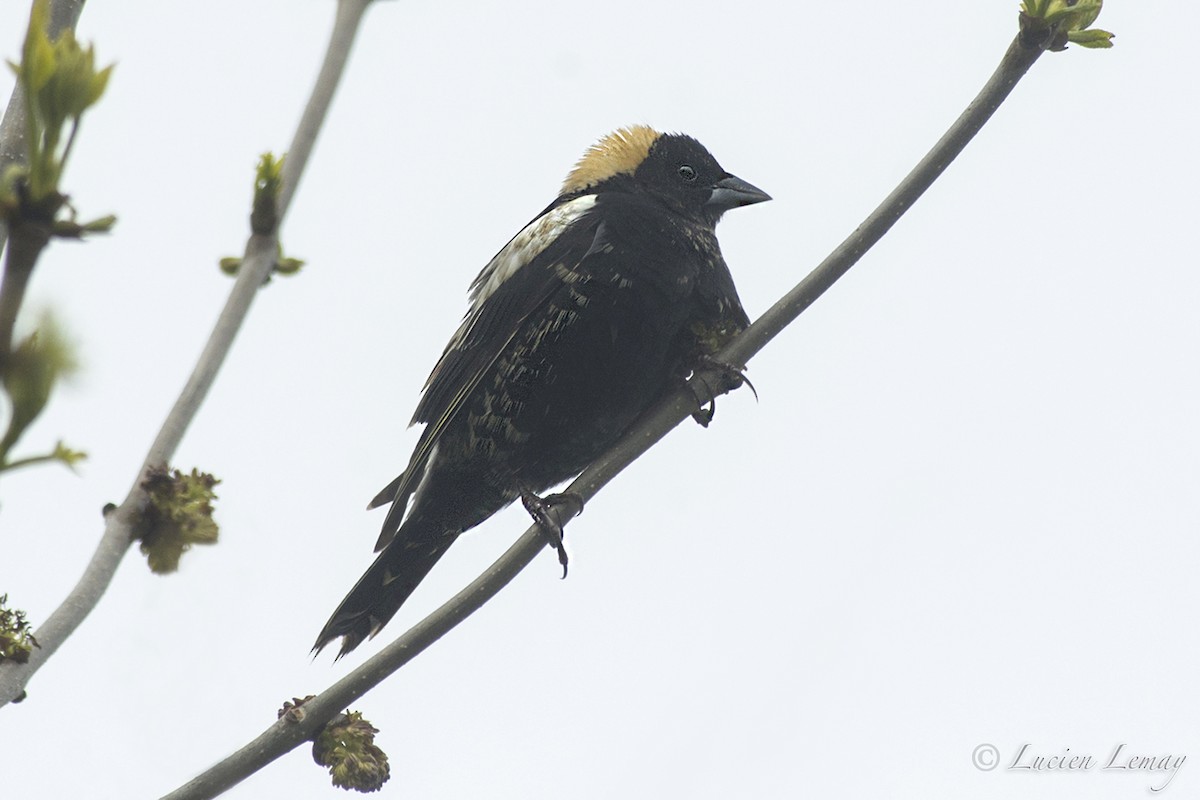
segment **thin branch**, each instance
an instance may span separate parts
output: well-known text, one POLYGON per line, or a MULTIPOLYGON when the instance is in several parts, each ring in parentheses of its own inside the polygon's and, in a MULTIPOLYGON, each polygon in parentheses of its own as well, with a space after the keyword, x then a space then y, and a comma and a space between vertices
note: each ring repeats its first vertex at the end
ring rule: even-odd
MULTIPOLYGON (((24 162, 27 153, 26 138, 26 118, 23 94, 19 82, 15 86, 0 124, 0 176, 12 165, 24 162)), ((50 13, 47 34, 54 41, 66 30, 74 31, 86 0, 50 0, 50 13)), ((4 248, 8 235, 7 226, 0 221, 0 251, 4 248)))
POLYGON ((0 366, 5 363, 10 354, 16 320, 23 303, 34 266, 50 238, 50 224, 37 222, 22 222, 17 228, 17 235, 12 236, 5 254, 3 276, 0 280, 0 366))
MULTIPOLYGON (((166 466, 212 385, 257 292, 272 269, 277 255, 277 235, 252 235, 246 245, 243 263, 225 306, 190 377, 152 445, 125 501, 107 516, 104 534, 83 576, 64 601, 34 634, 39 644, 26 664, 0 664, 0 706, 21 695, 27 682, 87 616, 98 602, 132 543, 133 528, 148 500, 141 484, 149 469, 166 466)), ((345 66, 349 51, 363 13, 372 0, 339 0, 333 32, 314 90, 295 135, 284 168, 279 213, 281 220, 303 171, 345 66)))
POLYGON ((35 465, 53 462, 62 462, 63 458, 57 453, 49 453, 41 455, 26 457, 14 460, 0 465, 0 471, 9 471, 24 468, 35 465))
MULTIPOLYGON (((304 718, 297 723, 283 718, 242 748, 180 788, 164 796, 161 800, 205 800, 216 796, 317 734, 329 720, 417 655, 492 598, 539 554, 547 542, 536 526, 531 526, 499 559, 469 585, 366 662, 304 705, 304 718)), ((745 364, 854 264, 887 231, 948 166, 984 124, 1043 51, 1037 44, 1024 44, 1018 36, 985 87, 933 149, 867 219, 827 259, 716 357, 726 363, 745 364)), ((701 375, 650 411, 620 442, 586 469, 566 490, 590 499, 615 476, 695 411, 698 398, 720 383, 719 376, 701 375)), ((733 387, 720 385, 721 394, 733 387)))
POLYGON ((1044 50, 1035 44, 1025 44, 1019 35, 1010 46, 1001 63, 979 94, 938 142, 887 198, 809 275, 777 302, 721 354, 731 363, 745 363, 796 318, 853 266, 923 194, 970 142, 1044 50))

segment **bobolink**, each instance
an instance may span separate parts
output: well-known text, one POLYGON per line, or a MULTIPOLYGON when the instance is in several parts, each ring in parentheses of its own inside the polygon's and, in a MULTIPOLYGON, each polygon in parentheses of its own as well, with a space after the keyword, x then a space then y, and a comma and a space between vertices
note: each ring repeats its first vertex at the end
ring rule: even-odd
POLYGON ((567 178, 558 197, 487 264, 470 287, 470 309, 428 379, 411 424, 427 424, 404 472, 376 496, 369 507, 391 504, 376 546, 378 557, 333 614, 318 637, 314 651, 343 636, 340 657, 381 630, 460 534, 521 497, 536 511, 541 492, 576 475, 619 438, 632 422, 748 322, 715 236, 715 224, 728 209, 771 199, 766 193, 725 171, 702 145, 691 137, 636 126, 616 131, 589 148, 567 178))

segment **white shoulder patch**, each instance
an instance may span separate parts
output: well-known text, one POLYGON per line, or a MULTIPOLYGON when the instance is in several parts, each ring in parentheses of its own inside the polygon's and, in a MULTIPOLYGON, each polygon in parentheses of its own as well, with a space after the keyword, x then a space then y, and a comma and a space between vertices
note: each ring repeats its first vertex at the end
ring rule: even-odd
POLYGON ((473 308, 478 308, 506 281, 545 250, 568 226, 592 208, 596 201, 596 195, 584 195, 555 208, 533 221, 522 230, 488 263, 472 284, 470 294, 473 308))
MULTIPOLYGON (((510 278, 547 248, 569 225, 591 209, 596 203, 596 195, 584 195, 561 205, 537 218, 518 233, 484 268, 472 283, 469 294, 471 305, 461 324, 447 346, 447 352, 459 348, 463 344, 480 315, 483 304, 510 278)), ((427 388, 437 371, 437 367, 426 383, 427 388)))

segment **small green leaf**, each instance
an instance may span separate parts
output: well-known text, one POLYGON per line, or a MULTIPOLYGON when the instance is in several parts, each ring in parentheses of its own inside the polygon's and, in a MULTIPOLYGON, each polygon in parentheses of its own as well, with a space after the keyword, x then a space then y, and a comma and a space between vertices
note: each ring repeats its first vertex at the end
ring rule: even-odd
POLYGON ((1068 41, 1083 47, 1093 49, 1105 49, 1113 47, 1112 39, 1116 36, 1109 32, 1098 29, 1088 29, 1090 30, 1074 31, 1068 33, 1068 41))
POLYGON ((42 412, 58 379, 75 371, 77 366, 73 351, 66 341, 53 317, 48 313, 43 315, 37 330, 18 345, 4 364, 1 379, 10 403, 10 416, 8 428, 0 443, 0 464, 8 463, 8 453, 31 424, 42 412))
POLYGON ((17 187, 27 176, 27 167, 22 164, 9 164, 0 175, 0 203, 4 203, 3 218, 7 219, 9 214, 18 207, 17 187))
POLYGON ((275 272, 282 275, 291 275, 296 273, 304 266, 305 261, 299 259, 287 257, 282 257, 277 260, 275 267, 275 272))
POLYGON ((82 239, 86 234, 97 233, 109 233, 118 219, 112 215, 108 215, 86 223, 81 224, 74 221, 74 219, 58 220, 51 225, 51 233, 55 238, 82 239))
POLYGON ((77 451, 65 446, 60 439, 56 444, 54 449, 50 455, 51 459, 59 461, 70 469, 74 470, 77 464, 87 459, 87 453, 82 451, 77 451))
POLYGON ((29 93, 35 93, 48 83, 54 70, 54 60, 53 47, 46 33, 49 13, 47 0, 37 0, 31 8, 30 22, 22 48, 22 64, 14 67, 21 81, 23 90, 29 93))
POLYGON ((117 217, 113 215, 107 215, 81 225, 81 230, 86 233, 109 233, 116 224, 117 217))

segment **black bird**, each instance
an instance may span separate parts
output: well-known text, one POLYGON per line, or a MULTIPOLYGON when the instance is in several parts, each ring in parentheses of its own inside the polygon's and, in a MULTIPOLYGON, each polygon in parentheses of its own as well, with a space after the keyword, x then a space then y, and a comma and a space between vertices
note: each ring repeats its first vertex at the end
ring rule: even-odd
POLYGON ((411 424, 427 424, 405 471, 374 498, 369 508, 392 504, 376 546, 378 557, 334 613, 317 638, 314 651, 342 636, 340 657, 380 631, 459 535, 522 496, 532 513, 545 510, 537 494, 576 475, 619 438, 634 420, 749 322, 715 237, 715 225, 726 210, 771 199, 766 193, 725 171, 695 138, 636 126, 615 131, 590 147, 563 184, 561 194, 490 261, 470 286, 471 307, 428 379, 411 424))

